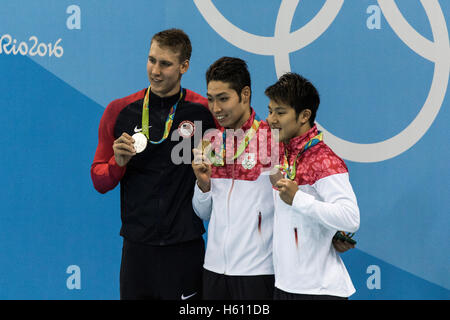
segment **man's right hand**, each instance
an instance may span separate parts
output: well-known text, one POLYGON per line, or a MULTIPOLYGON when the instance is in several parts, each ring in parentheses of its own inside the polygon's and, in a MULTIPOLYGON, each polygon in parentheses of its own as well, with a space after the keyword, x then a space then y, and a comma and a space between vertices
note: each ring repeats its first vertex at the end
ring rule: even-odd
POLYGON ((211 181, 210 179, 212 170, 211 168, 211 164, 203 153, 201 148, 196 148, 191 151, 193 151, 194 159, 192 163, 193 170, 196 177, 199 188, 204 192, 209 192, 211 188, 211 181))
POLYGON ((114 141, 113 147, 115 159, 116 163, 121 167, 125 166, 136 153, 136 151, 134 147, 134 140, 131 136, 126 133, 123 133, 119 138, 114 141))

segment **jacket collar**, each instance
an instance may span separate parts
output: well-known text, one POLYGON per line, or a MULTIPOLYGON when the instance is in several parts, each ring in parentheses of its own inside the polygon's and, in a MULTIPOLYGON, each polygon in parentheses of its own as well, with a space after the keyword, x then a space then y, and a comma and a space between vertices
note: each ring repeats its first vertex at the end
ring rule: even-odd
POLYGON ((254 110, 250 106, 251 110, 251 113, 249 119, 243 124, 241 128, 243 131, 247 131, 248 130, 252 127, 254 120, 256 116, 256 114, 254 110))
POLYGON ((159 108, 157 107, 164 108, 169 108, 173 106, 178 100, 180 96, 180 91, 173 95, 168 97, 161 97, 154 93, 150 90, 149 100, 149 104, 150 108, 154 107, 159 108))
POLYGON ((286 148, 289 154, 298 153, 302 150, 306 143, 318 134, 318 130, 316 124, 314 124, 314 126, 309 130, 305 133, 303 135, 292 138, 287 145, 286 148))

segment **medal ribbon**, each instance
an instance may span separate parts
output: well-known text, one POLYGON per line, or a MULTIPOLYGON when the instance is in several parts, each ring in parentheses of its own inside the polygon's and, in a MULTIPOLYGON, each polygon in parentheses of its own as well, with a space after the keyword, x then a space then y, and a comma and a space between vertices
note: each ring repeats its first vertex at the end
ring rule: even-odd
MULTIPOLYGON (((237 149, 235 155, 233 156, 233 160, 237 159, 245 150, 251 140, 255 135, 261 122, 254 119, 253 123, 251 127, 247 132, 243 140, 237 149)), ((224 166, 224 160, 226 156, 226 129, 224 129, 223 134, 221 149, 218 156, 212 149, 208 157, 214 166, 224 166)))
POLYGON ((173 122, 177 106, 182 99, 183 95, 183 90, 181 87, 180 96, 178 100, 171 108, 166 120, 165 124, 165 128, 163 136, 159 141, 151 141, 149 133, 149 95, 151 86, 149 86, 144 99, 142 117, 142 132, 147 138, 150 143, 155 144, 159 144, 163 142, 168 136, 173 122))
POLYGON ((318 135, 317 135, 311 139, 303 146, 302 150, 298 153, 293 162, 292 167, 290 164, 289 166, 288 158, 287 149, 285 149, 284 160, 282 165, 277 165, 276 167, 280 169, 290 180, 294 180, 296 176, 296 162, 300 155, 310 148, 322 141, 323 141, 323 133, 319 131, 318 135))

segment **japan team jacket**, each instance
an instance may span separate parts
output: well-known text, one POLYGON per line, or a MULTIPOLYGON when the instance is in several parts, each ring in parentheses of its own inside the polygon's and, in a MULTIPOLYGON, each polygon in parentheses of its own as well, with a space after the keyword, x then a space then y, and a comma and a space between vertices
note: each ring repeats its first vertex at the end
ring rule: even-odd
MULTIPOLYGON (((273 202, 272 189, 268 173, 270 169, 271 145, 270 128, 266 122, 261 121, 259 127, 249 145, 241 155, 236 160, 221 166, 212 166, 211 188, 209 192, 203 193, 196 184, 193 199, 193 208, 197 215, 204 220, 209 220, 207 245, 204 268, 220 274, 233 275, 265 275, 274 274, 272 256, 273 211, 273 202)), ((252 109, 252 115, 242 128, 245 132, 252 127, 255 117, 255 113, 252 109)))
MULTIPOLYGON (((297 294, 328 295, 347 297, 354 293, 355 289, 343 262, 332 244, 332 239, 337 231, 356 232, 359 227, 360 220, 359 211, 356 198, 349 180, 348 170, 344 162, 322 141, 307 150, 299 156, 296 162, 296 173, 295 180, 298 185, 298 190, 290 206, 281 199, 277 190, 273 190, 275 212, 274 217, 274 235, 273 248, 275 276, 275 286, 284 291, 297 294)), ((316 125, 305 134, 290 141, 286 148, 290 165, 307 142, 318 134, 316 125)))

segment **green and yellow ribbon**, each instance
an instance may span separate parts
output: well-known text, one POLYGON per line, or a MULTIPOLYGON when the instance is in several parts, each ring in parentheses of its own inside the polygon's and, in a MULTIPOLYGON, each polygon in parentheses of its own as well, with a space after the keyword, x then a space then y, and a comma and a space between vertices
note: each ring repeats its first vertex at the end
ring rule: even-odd
POLYGON ((177 106, 182 99, 183 95, 183 89, 181 88, 180 92, 180 96, 178 100, 171 108, 166 120, 165 124, 165 128, 163 136, 159 141, 151 141, 149 131, 149 95, 151 86, 149 86, 144 99, 142 117, 142 132, 147 138, 150 143, 155 144, 159 144, 163 142, 169 135, 171 127, 173 123, 174 118, 177 106))
POLYGON ((300 155, 310 148, 314 146, 320 142, 323 141, 323 133, 319 131, 318 135, 317 135, 308 141, 297 155, 294 160, 292 165, 290 165, 288 161, 288 156, 287 149, 286 147, 285 151, 283 163, 284 164, 275 166, 277 168, 281 170, 290 180, 294 180, 296 176, 296 162, 300 155))
MULTIPOLYGON (((233 160, 237 159, 245 150, 252 139, 255 135, 259 127, 260 122, 255 119, 250 129, 247 131, 243 140, 237 149, 233 157, 233 160)), ((222 135, 222 142, 221 149, 217 155, 214 150, 210 150, 208 157, 211 162, 214 166, 224 166, 225 162, 224 160, 226 156, 226 129, 224 128, 222 135)))

